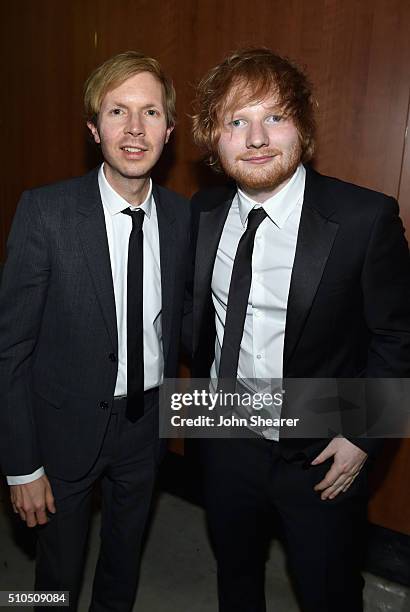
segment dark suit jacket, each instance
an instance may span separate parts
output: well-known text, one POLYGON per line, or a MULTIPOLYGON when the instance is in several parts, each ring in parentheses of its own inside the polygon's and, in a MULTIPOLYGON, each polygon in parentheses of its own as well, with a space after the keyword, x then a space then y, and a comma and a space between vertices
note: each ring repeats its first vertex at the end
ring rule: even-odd
MULTIPOLYGON (((117 375, 117 333, 114 295, 108 244, 96 169, 82 177, 25 192, 19 204, 8 241, 8 256, 4 269, 0 294, 0 437, 2 470, 9 475, 30 474, 42 464, 50 475, 73 480, 85 474, 97 457, 109 418, 117 375)), ((153 191, 158 213, 162 292, 162 322, 165 377, 176 377, 189 235, 189 205, 183 197, 155 185, 153 191)))
MULTIPOLYGON (((325 176, 307 168, 305 192, 287 309, 284 350, 284 378, 303 378, 410 377, 410 273, 408 249, 398 211, 397 202, 391 197, 325 176)), ((215 332, 214 313, 211 296, 211 280, 216 253, 227 215, 236 189, 232 186, 197 192, 192 201, 193 239, 196 245, 193 318, 193 377, 208 378, 214 355, 215 332)), ((314 454, 318 446, 317 440, 283 440, 282 447, 284 453, 290 455, 301 449, 308 449, 307 454, 314 454)), ((369 453, 378 446, 377 441, 363 438, 354 442, 369 453)))

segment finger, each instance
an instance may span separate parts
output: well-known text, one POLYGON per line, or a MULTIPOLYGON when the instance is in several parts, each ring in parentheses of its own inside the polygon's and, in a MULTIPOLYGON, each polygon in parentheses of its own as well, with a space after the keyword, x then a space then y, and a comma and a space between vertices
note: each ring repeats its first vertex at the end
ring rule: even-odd
POLYGON ((25 511, 21 508, 17 507, 17 510, 20 516, 21 520, 26 521, 26 515, 25 511))
POLYGON ((51 488, 46 490, 45 500, 47 509, 50 513, 54 514, 56 512, 55 501, 52 493, 51 488))
POLYGON ((36 526, 37 524, 36 513, 33 511, 31 511, 26 513, 26 522, 27 526, 31 528, 36 526))
POLYGON ((338 478, 340 477, 343 472, 334 462, 332 466, 328 471, 323 479, 319 483, 315 485, 314 490, 319 491, 323 490, 333 485, 338 478))
POLYGON ((36 524, 43 525, 47 523, 49 519, 48 518, 45 510, 39 510, 35 513, 36 523, 36 524))
POLYGON ((344 479, 331 487, 325 492, 326 494, 326 498, 328 498, 332 499, 340 492, 344 490, 344 487, 350 485, 351 481, 350 477, 349 479, 344 479))
POLYGON ((10 498, 12 505, 17 507, 17 506, 21 505, 21 500, 19 500, 18 496, 17 496, 12 492, 10 496, 10 498))
POLYGON ((12 505, 13 511, 15 514, 19 514, 19 512, 15 504, 13 502, 12 505))
POLYGON ((352 475, 350 479, 346 484, 343 490, 344 493, 350 486, 357 476, 358 476, 359 472, 356 472, 356 473, 352 475))
POLYGON ((346 479, 357 475, 364 463, 364 461, 357 465, 349 466, 347 469, 346 465, 343 466, 335 461, 332 465, 330 469, 326 474, 323 480, 319 483, 318 483, 314 489, 318 491, 334 485, 338 485, 342 483, 342 481, 337 479, 346 479))
POLYGON ((333 486, 329 487, 324 491, 321 494, 321 498, 322 500, 331 499, 335 496, 335 492, 342 490, 342 489, 344 485, 340 485, 338 486, 333 486))
POLYGON ((355 472, 357 473, 351 475, 341 483, 335 483, 335 485, 331 488, 332 490, 328 496, 331 500, 332 499, 338 495, 339 493, 343 492, 343 493, 347 491, 358 474, 358 472, 355 472))
POLYGON ((332 499, 341 492, 345 492, 349 487, 353 481, 357 474, 346 477, 341 477, 330 487, 322 495, 322 499, 326 499, 328 498, 332 499))
POLYGON ((352 482, 353 481, 349 482, 344 486, 343 491, 344 492, 346 492, 349 488, 352 482))
POLYGON ((325 499, 333 499, 339 495, 343 490, 343 488, 344 487, 340 486, 333 490, 333 492, 328 495, 325 499))
POLYGON ((334 451, 333 451, 327 447, 311 462, 311 465, 317 465, 322 463, 334 455, 334 451))

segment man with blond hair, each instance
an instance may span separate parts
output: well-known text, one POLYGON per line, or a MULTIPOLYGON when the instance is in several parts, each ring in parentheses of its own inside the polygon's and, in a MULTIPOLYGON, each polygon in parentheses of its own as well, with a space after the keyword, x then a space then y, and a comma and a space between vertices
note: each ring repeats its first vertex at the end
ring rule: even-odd
MULTIPOLYGON (((228 381, 251 392, 268 380, 285 381, 285 390, 291 387, 291 379, 389 378, 410 376, 410 278, 408 250, 395 199, 321 174, 306 165, 314 151, 314 105, 310 85, 305 75, 291 62, 264 48, 239 50, 209 72, 199 84, 194 125, 195 140, 207 153, 209 162, 235 182, 225 188, 202 190, 192 198, 193 234, 196 244, 193 320, 193 377, 219 379, 223 390, 228 381)), ((264 587, 265 556, 274 510, 281 520, 290 568, 303 612, 362 612, 362 583, 360 568, 366 500, 367 455, 374 454, 379 441, 364 437, 338 435, 332 439, 301 434, 287 438, 282 429, 272 426, 257 430, 244 428, 241 438, 200 440, 200 455, 203 468, 208 519, 218 565, 219 608, 221 612, 265 612, 264 587)))
POLYGON ((0 421, 1 464, 9 482, 13 509, 29 527, 39 526, 35 587, 38 591, 70 591, 70 610, 76 610, 81 581, 93 486, 100 479, 102 496, 101 546, 95 575, 90 611, 131 611, 136 591, 141 542, 150 504, 160 450, 157 425, 158 393, 164 377, 176 377, 188 245, 189 219, 187 202, 180 196, 151 182, 150 175, 175 125, 175 90, 156 60, 132 50, 109 59, 92 73, 85 84, 85 107, 88 128, 102 152, 103 164, 84 176, 23 193, 10 233, 0 295, 0 360, 1 388, 0 421))

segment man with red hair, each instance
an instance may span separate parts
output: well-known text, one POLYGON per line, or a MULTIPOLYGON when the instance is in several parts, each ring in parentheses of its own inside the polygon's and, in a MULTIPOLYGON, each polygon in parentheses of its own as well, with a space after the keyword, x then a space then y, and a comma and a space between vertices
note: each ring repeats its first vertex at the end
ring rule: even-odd
MULTIPOLYGON (((235 381, 253 392, 263 380, 375 377, 407 377, 410 373, 410 278, 408 250, 395 199, 322 175, 306 165, 314 151, 314 105, 308 78, 291 62, 265 49, 247 49, 236 52, 210 71, 199 83, 194 128, 195 142, 207 151, 209 163, 235 181, 230 186, 198 192, 192 199, 193 229, 196 248, 193 324, 194 328, 193 377, 235 381)), ((221 612, 265 612, 264 567, 269 530, 274 509, 281 519, 289 562, 303 612, 362 612, 362 581, 360 573, 363 521, 365 517, 367 457, 375 452, 378 440, 339 435, 330 439, 287 439, 276 426, 235 439, 200 439, 200 456, 203 467, 207 513, 218 566, 219 608, 221 612)))

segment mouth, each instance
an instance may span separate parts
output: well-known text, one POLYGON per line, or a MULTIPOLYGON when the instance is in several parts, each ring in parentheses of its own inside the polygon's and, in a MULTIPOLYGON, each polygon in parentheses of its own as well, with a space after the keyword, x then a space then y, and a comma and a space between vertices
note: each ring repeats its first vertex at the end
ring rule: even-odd
POLYGON ((265 155, 261 156, 256 156, 244 158, 242 158, 242 161, 249 163, 256 164, 262 164, 266 163, 270 161, 276 157, 276 155, 265 155))
POLYGON ((125 152, 127 156, 138 157, 142 156, 147 150, 147 149, 148 148, 144 147, 126 146, 128 145, 120 147, 122 148, 120 149, 125 152))

